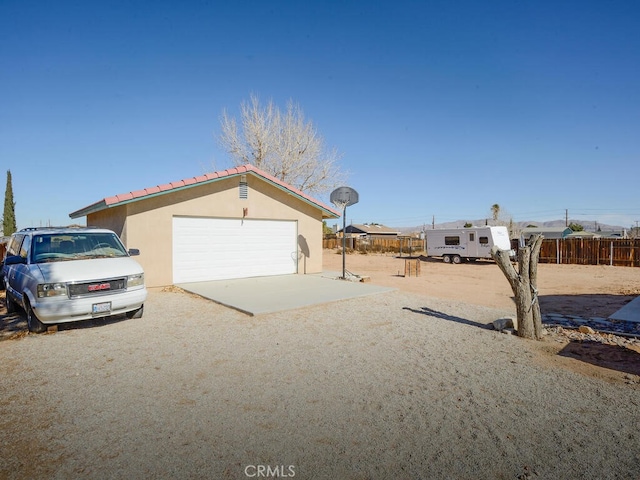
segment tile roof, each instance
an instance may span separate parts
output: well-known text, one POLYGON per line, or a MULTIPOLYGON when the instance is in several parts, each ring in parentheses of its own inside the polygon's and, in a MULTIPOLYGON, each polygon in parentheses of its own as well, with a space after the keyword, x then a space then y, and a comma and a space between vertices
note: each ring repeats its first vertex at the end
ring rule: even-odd
POLYGON ((323 218, 335 218, 340 217, 341 213, 298 189, 251 165, 244 165, 225 170, 206 174, 181 180, 108 197, 69 214, 70 218, 77 218, 122 204, 128 203, 152 196, 164 194, 173 191, 203 184, 247 173, 253 174, 298 197, 302 200, 317 207, 323 211, 323 218))

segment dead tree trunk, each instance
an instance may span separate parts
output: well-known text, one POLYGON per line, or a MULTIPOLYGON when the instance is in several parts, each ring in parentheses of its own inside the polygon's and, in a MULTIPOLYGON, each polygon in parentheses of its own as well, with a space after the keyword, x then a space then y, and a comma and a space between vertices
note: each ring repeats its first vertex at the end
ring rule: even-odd
POLYGON ((539 234, 526 243, 528 244, 518 250, 518 272, 510 261, 508 251, 498 249, 494 246, 491 252, 492 256, 509 282, 515 297, 517 317, 517 333, 520 337, 539 340, 542 338, 542 325, 537 288, 537 271, 538 259, 543 237, 539 234))

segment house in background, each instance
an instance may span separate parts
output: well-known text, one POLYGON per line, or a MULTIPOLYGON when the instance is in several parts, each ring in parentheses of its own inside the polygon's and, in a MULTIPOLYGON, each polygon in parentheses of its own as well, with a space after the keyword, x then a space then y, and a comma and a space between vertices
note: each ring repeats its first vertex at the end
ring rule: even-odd
MULTIPOLYGON (((382 237, 387 238, 393 238, 397 237, 401 234, 398 230, 378 224, 352 224, 345 227, 345 229, 347 238, 378 238, 382 237)), ((342 236, 342 229, 337 231, 337 236, 341 238, 342 236)))
POLYGON ((523 228, 521 233, 524 239, 526 240, 535 235, 539 234, 543 235, 544 239, 553 239, 564 238, 571 234, 572 230, 568 227, 527 227, 523 228))
POLYGON ((621 230, 598 231, 599 236, 603 238, 614 239, 625 239, 629 238, 629 233, 626 228, 621 230))
POLYGON ((600 233, 596 232, 581 231, 577 231, 569 234, 565 237, 563 238, 582 238, 586 239, 601 238, 602 235, 600 233))
POLYGON ((340 213, 297 189, 250 165, 230 169, 105 198, 70 214, 71 219, 86 216, 86 225, 108 228, 116 232, 128 248, 138 248, 141 255, 135 258, 145 269, 145 284, 152 287, 191 282, 300 273, 318 273, 322 271, 322 254, 323 220, 339 218, 340 213))

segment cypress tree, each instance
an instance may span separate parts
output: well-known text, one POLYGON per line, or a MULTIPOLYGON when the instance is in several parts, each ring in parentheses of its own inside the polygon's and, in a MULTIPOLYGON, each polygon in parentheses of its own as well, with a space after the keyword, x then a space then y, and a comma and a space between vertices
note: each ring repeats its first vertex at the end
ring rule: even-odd
POLYGON ((5 195, 3 219, 3 236, 9 236, 16 231, 15 206, 15 203, 13 199, 12 182, 11 173, 9 169, 7 172, 7 179, 5 195))

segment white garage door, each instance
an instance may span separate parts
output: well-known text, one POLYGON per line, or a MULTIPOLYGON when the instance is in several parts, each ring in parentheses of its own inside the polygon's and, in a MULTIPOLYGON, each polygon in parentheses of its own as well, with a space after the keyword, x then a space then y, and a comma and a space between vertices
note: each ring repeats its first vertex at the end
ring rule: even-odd
POLYGON ((173 283, 179 283, 297 273, 297 222, 293 221, 230 219, 184 217, 173 217, 173 283))

